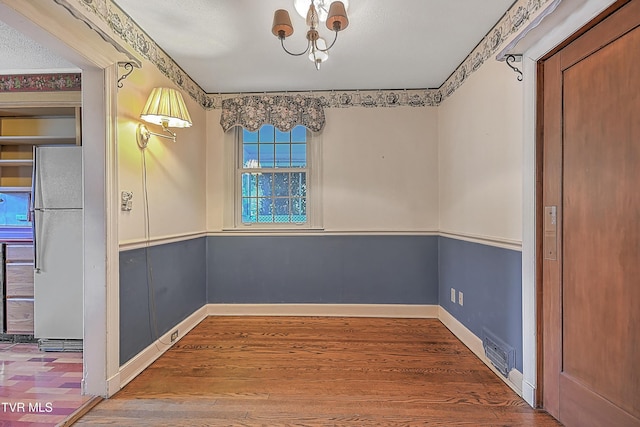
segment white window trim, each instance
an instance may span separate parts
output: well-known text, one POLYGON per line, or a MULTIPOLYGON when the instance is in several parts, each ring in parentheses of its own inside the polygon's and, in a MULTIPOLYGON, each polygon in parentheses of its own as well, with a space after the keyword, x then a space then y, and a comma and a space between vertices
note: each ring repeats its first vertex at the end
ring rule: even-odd
POLYGON ((237 168, 239 161, 239 146, 241 142, 242 127, 237 126, 225 133, 224 144, 224 188, 223 231, 280 231, 299 231, 322 230, 322 186, 321 182, 322 172, 322 134, 308 131, 309 138, 307 142, 307 222, 302 224, 288 223, 281 224, 267 223, 257 223, 247 224, 241 222, 240 191, 239 175, 237 168))

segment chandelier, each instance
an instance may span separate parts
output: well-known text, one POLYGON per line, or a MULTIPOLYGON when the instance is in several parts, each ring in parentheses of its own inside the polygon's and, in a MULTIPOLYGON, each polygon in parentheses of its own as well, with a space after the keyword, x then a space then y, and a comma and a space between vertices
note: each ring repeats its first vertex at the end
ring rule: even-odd
POLYGON ((307 54, 309 59, 314 63, 317 70, 320 70, 321 63, 328 59, 328 52, 333 47, 337 40, 338 32, 345 29, 349 23, 345 5, 342 1, 320 0, 309 0, 310 3, 306 17, 306 23, 309 28, 306 35, 308 41, 306 49, 299 53, 292 53, 284 46, 284 39, 294 32, 288 12, 283 9, 276 10, 274 14, 272 32, 281 42, 282 47, 287 54, 294 56, 301 56, 307 54), (319 34, 318 29, 319 23, 326 15, 326 25, 328 29, 334 31, 335 35, 332 42, 328 47, 325 40, 319 34), (326 4, 330 4, 328 12, 326 8, 326 4), (320 9, 320 15, 318 12, 317 4, 320 9))

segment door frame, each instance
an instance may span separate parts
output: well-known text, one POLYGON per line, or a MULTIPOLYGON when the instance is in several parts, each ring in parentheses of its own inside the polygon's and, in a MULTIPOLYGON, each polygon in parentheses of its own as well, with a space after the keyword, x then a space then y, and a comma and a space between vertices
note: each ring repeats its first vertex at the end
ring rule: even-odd
MULTIPOLYGON (((552 147, 552 153, 545 152, 545 137, 550 134, 545 130, 546 120, 550 119, 553 130, 562 128, 555 118, 545 118, 545 93, 544 82, 559 85, 561 69, 554 69, 550 80, 544 77, 545 64, 548 60, 593 28, 630 3, 632 0, 618 0, 537 61, 537 82, 536 177, 536 294, 540 302, 536 309, 538 332, 536 345, 538 358, 536 402, 556 418, 560 418, 560 383, 557 373, 561 371, 562 346, 561 333, 557 328, 562 328, 562 308, 558 304, 560 296, 552 293, 560 292, 563 261, 563 257, 559 248, 557 261, 545 267, 543 250, 544 228, 544 202, 543 195, 546 177, 550 177, 552 182, 562 180, 557 174, 560 170, 545 170, 544 164, 546 156, 562 156, 561 152, 554 152, 561 147, 552 147), (552 282, 552 290, 545 289, 548 284, 547 280, 552 282), (558 289, 554 283, 560 283, 558 289), (545 364, 547 369, 545 374, 545 364)), ((563 198, 561 194, 557 194, 558 189, 546 187, 553 199, 563 198)), ((562 233, 562 223, 559 224, 558 235, 562 233)), ((557 105, 562 102, 559 98, 554 101, 557 105)), ((551 136, 554 140, 560 137, 556 134, 551 136)), ((556 68, 561 65, 558 59, 556 68)))
POLYGON ((540 86, 538 68, 538 61, 570 39, 572 35, 579 31, 614 4, 617 0, 566 0, 561 4, 574 10, 568 17, 552 13, 542 21, 551 31, 532 31, 522 37, 519 42, 526 46, 520 49, 522 53, 523 89, 523 119, 522 216, 522 294, 523 330, 523 373, 522 396, 532 407, 541 407, 543 392, 542 386, 542 360, 543 350, 540 345, 542 324, 541 313, 542 289, 538 285, 539 274, 538 233, 542 216, 538 214, 539 187, 538 180, 539 152, 537 145, 540 130, 538 120, 538 90, 540 86))
POLYGON ((28 37, 50 49, 82 70, 82 110, 84 227, 83 232, 84 249, 83 254, 83 334, 84 342, 82 392, 86 394, 107 397, 120 390, 119 365, 119 258, 117 221, 119 204, 117 185, 117 156, 116 129, 117 121, 116 86, 119 61, 129 59, 106 43, 83 22, 75 18, 65 9, 55 2, 35 5, 21 0, 0 0, 0 10, 4 21, 28 37))

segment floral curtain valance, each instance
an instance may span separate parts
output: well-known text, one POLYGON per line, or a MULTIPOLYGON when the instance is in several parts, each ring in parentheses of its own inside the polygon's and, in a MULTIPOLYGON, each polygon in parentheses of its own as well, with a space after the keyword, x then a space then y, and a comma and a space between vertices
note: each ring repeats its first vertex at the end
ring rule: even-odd
POLYGON ((302 125, 315 132, 321 131, 325 123, 325 115, 321 104, 318 99, 306 97, 299 95, 294 96, 282 95, 257 95, 255 96, 245 96, 227 99, 222 102, 222 113, 220 123, 225 132, 234 126, 241 126, 250 131, 255 131, 265 124, 271 124, 283 132, 287 132, 297 125, 302 125))

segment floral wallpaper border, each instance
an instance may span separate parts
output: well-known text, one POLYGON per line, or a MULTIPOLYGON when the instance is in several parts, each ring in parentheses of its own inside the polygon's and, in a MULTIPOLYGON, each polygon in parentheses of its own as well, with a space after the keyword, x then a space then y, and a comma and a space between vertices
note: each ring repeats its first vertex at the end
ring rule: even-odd
MULTIPOLYGON (((199 85, 159 46, 121 9, 111 0, 53 0, 70 11, 74 17, 78 18, 79 9, 90 14, 106 25, 113 35, 118 37, 137 53, 154 64, 163 74, 186 92, 205 109, 211 109, 209 97, 199 85)), ((90 27, 104 38, 103 34, 95 28, 90 27)))
POLYGON ((0 93, 15 92, 42 92, 65 91, 81 91, 81 74, 73 73, 55 73, 53 74, 31 74, 9 75, 0 75, 0 93))
POLYGON ((337 108, 360 107, 367 108, 409 106, 414 107, 437 106, 440 101, 438 89, 401 89, 401 90, 331 91, 282 92, 231 94, 210 94, 211 108, 219 109, 224 107, 227 100, 249 96, 257 96, 274 97, 286 95, 304 97, 310 99, 316 99, 322 108, 337 108))
MULTIPOLYGON (((517 0, 498 22, 438 89, 409 89, 353 91, 314 91, 295 93, 318 99, 324 108, 366 107, 364 108, 382 107, 409 106, 415 107, 436 106, 456 91, 473 72, 477 71, 484 62, 488 60, 509 37, 523 28, 533 17, 535 13, 551 0, 517 0)), ((205 109, 221 109, 224 99, 250 94, 208 94, 124 12, 111 0, 54 0, 71 11, 71 3, 80 3, 85 11, 92 14, 104 23, 127 44, 139 54, 153 63, 168 78, 184 90, 205 109)))
POLYGON ((453 94, 473 72, 477 71, 484 62, 497 52, 500 46, 512 35, 516 33, 526 26, 526 24, 531 21, 537 11, 552 0, 518 0, 512 6, 465 59, 439 89, 441 93, 442 100, 453 94))

